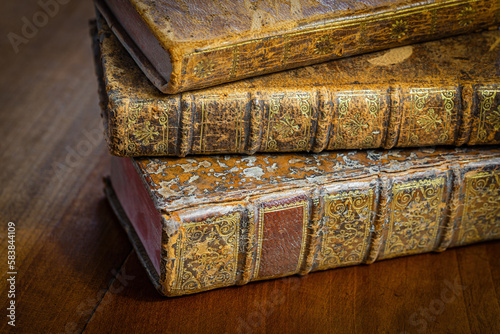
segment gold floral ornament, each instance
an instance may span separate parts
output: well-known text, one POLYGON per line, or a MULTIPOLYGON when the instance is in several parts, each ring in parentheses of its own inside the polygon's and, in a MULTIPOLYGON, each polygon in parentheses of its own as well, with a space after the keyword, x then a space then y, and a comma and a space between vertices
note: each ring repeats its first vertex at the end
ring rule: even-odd
POLYGON ((496 109, 498 110, 494 110, 485 118, 494 129, 495 131, 499 131, 500 129, 500 106, 496 109))
POLYGON ((474 18, 475 10, 470 6, 463 8, 461 12, 460 12, 458 16, 459 20, 459 24, 464 27, 469 26, 472 22, 474 18))
POLYGON ((408 32, 408 23, 403 19, 399 19, 401 20, 396 20, 392 25, 391 31, 392 33, 392 37, 396 39, 400 39, 406 36, 408 32))
POLYGON ((278 133, 286 138, 292 135, 297 131, 299 130, 299 125, 295 124, 295 120, 290 118, 290 115, 286 114, 283 119, 282 119, 276 124, 275 128, 278 133))
POLYGON ((369 127, 368 123, 363 119, 359 113, 356 113, 352 119, 347 120, 344 126, 351 136, 357 136, 362 129, 365 129, 369 127))
POLYGON ((196 76, 200 78, 204 78, 209 76, 213 73, 214 69, 214 64, 212 60, 208 59, 205 59, 201 61, 194 67, 194 72, 196 76))
POLYGON ((429 109, 427 114, 422 115, 417 121, 417 123, 421 126, 422 126, 426 133, 428 133, 432 131, 437 130, 437 126, 442 123, 442 121, 439 117, 438 112, 437 114, 433 108, 429 109))
POLYGON ((316 54, 322 55, 327 54, 332 52, 334 48, 334 42, 332 37, 330 36, 321 36, 316 42, 314 52, 316 54))
POLYGON ((150 121, 146 121, 144 127, 135 131, 134 134, 138 140, 142 142, 142 144, 147 145, 149 145, 150 141, 151 140, 155 138, 153 137, 159 135, 159 131, 155 131, 155 127, 150 125, 150 121))

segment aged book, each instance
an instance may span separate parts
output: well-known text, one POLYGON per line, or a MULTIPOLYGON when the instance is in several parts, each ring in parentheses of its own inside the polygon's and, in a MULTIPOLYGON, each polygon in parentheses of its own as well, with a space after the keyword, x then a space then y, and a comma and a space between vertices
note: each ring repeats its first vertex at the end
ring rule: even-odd
POLYGON ((500 21, 500 2, 496 0, 350 0, 330 1, 308 0, 252 0, 238 1, 226 0, 212 1, 190 0, 96 0, 97 6, 121 41, 152 82, 163 92, 169 94, 212 86, 245 78, 388 48, 475 31, 497 25, 500 21))
POLYGON ((175 296, 284 276, 365 263, 406 255, 443 250, 447 248, 500 238, 500 147, 472 148, 431 148, 351 151, 341 151, 317 154, 290 154, 243 156, 206 156, 191 158, 127 158, 113 157, 110 180, 106 189, 109 198, 157 289, 164 295, 175 296))
POLYGON ((409 147, 436 145, 471 145, 500 144, 500 36, 499 30, 461 36, 354 57, 244 80, 208 89, 168 96, 163 95, 148 82, 103 20, 99 20, 99 41, 95 46, 106 137, 111 153, 118 156, 148 156, 157 155, 184 156, 188 154, 274 152, 308 151, 319 152, 325 150, 343 149, 409 147))

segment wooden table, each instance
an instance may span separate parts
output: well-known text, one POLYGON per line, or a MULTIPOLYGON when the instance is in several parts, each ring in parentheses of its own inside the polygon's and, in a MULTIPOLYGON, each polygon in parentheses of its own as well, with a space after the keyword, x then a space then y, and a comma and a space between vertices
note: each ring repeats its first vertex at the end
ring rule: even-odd
POLYGON ((450 250, 440 254, 428 254, 379 262, 372 265, 347 268, 217 290, 191 296, 169 299, 161 298, 154 289, 104 196, 102 179, 109 171, 109 156, 100 134, 100 122, 96 82, 87 23, 94 15, 91 1, 70 1, 51 8, 52 16, 40 14, 42 9, 35 0, 1 1, 0 79, 0 184, 1 252, 0 269, 2 273, 0 332, 12 329, 20 333, 106 333, 159 332, 252 333, 275 332, 300 333, 353 333, 420 333, 424 332, 483 333, 500 332, 500 242, 494 242, 450 250), (15 282, 16 328, 8 325, 7 311, 8 301, 7 234, 8 222, 15 222, 16 267, 15 282), (38 23, 36 29, 22 31, 25 22, 38 23), (18 49, 16 54, 10 37, 18 49))

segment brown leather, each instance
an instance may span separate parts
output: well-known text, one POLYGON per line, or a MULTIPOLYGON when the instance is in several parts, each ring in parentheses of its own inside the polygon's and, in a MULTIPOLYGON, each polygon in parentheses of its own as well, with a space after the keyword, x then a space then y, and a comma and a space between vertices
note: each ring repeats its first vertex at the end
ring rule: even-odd
POLYGON ((120 156, 205 154, 212 153, 245 153, 283 151, 310 151, 319 152, 323 150, 438 145, 475 145, 500 143, 500 73, 497 64, 500 51, 500 30, 457 37, 301 68, 194 92, 164 96, 151 85, 121 46, 104 22, 99 20, 102 61, 97 60, 97 66, 103 66, 103 74, 100 78, 106 136, 111 153, 120 156))
MULTIPOLYGON (((123 5, 138 13, 142 19, 143 30, 154 36, 161 47, 156 46, 156 41, 150 43, 151 47, 136 47, 132 44, 125 44, 146 73, 151 73, 150 66, 161 68, 161 59, 172 64, 172 74, 161 82, 153 80, 163 92, 169 94, 208 87, 227 82, 339 58, 478 30, 493 26, 500 22, 500 2, 488 0, 403 0, 323 1, 309 0, 287 1, 261 1, 139 0, 101 0, 109 5, 119 21, 126 23, 132 16, 122 14, 123 5), (166 51, 161 58, 154 52, 146 57, 136 56, 140 53, 162 48, 166 51), (153 62, 141 62, 147 57, 153 62)), ((139 46, 145 33, 134 35, 136 29, 124 25, 125 30, 120 35, 130 34, 139 46)))
MULTIPOLYGON (((242 156, 207 156, 184 158, 113 158, 112 181, 119 198, 135 199, 148 212, 147 205, 155 205, 154 213, 161 214, 161 220, 152 222, 162 235, 161 244, 153 245, 152 249, 161 249, 161 263, 158 283, 161 293, 170 296, 187 294, 264 279, 364 263, 400 256, 441 250, 451 247, 500 238, 500 147, 453 148, 331 152, 316 155, 296 154, 242 156), (135 167, 137 174, 123 178, 121 165, 135 167), (142 185, 150 195, 138 197, 131 183, 142 185)), ((142 222, 130 215, 131 224, 137 228, 142 222)), ((146 244, 153 241, 141 240, 146 244)))
POLYGON ((276 277, 276 272, 281 276, 294 274, 298 272, 303 261, 304 249, 307 240, 307 227, 306 223, 309 219, 309 213, 311 206, 309 202, 310 194, 293 197, 286 197, 283 199, 276 199, 277 196, 272 196, 272 199, 263 203, 257 210, 256 216, 258 223, 257 233, 261 236, 262 241, 257 251, 258 265, 255 266, 254 278, 261 279, 276 277))

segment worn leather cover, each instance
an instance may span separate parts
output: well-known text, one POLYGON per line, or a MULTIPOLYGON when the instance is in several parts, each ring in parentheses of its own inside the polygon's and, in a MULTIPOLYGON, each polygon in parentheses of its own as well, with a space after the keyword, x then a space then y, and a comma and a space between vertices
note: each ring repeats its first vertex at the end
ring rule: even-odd
MULTIPOLYGON (((171 75, 160 82, 153 77, 153 80, 164 93, 173 93, 202 88, 250 77, 330 60, 447 36, 470 32, 496 25, 500 20, 500 2, 496 0, 352 0, 330 1, 307 0, 279 1, 272 0, 244 1, 221 0, 215 1, 185 0, 99 0, 99 7, 110 6, 117 18, 106 15, 123 42, 128 31, 134 36, 136 43, 124 43, 146 73, 151 73, 155 62, 142 62, 141 52, 149 52, 148 47, 165 50, 164 61, 171 64, 171 75), (115 23, 122 21, 126 24, 130 19, 136 23, 121 28, 115 23), (142 43, 148 33, 155 37, 154 42, 142 43), (138 25, 146 33, 136 33, 138 25), (122 14, 123 7, 127 7, 129 14, 122 14)), ((152 59, 160 58, 154 53, 152 59)))
MULTIPOLYGON (((260 280, 364 263, 406 255, 445 250, 451 247, 500 238, 500 147, 479 147, 475 148, 433 148, 351 151, 316 154, 292 154, 241 156, 205 156, 186 158, 112 158, 111 182, 122 204, 133 198, 141 207, 154 206, 154 215, 161 214, 159 221, 151 221, 161 235, 161 241, 143 248, 153 250, 148 257, 160 256, 148 263, 160 262, 157 285, 161 293, 171 297, 260 280), (137 196, 136 185, 143 187, 150 196, 137 196)), ((130 222, 137 231, 142 229, 138 215, 129 215, 130 222)), ((140 239, 146 244, 153 239, 140 239)))
POLYGON ((436 145, 479 145, 500 143, 500 34, 498 30, 462 36, 355 57, 245 80, 208 89, 168 96, 161 94, 147 80, 111 32, 103 20, 98 20, 100 44, 95 48, 103 55, 95 62, 100 69, 101 93, 106 136, 110 152, 118 156, 168 155, 183 156, 188 154, 272 152, 309 151, 319 152, 323 150, 342 149, 408 147, 436 145))

